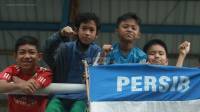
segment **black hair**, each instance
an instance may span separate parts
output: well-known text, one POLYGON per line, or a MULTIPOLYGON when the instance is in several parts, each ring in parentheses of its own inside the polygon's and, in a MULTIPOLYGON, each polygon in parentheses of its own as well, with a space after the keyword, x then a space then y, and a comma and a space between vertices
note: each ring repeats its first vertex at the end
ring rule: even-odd
POLYGON ((101 27, 99 18, 97 17, 95 13, 83 13, 79 14, 74 23, 75 26, 78 30, 81 24, 82 23, 86 23, 93 20, 95 22, 97 30, 97 33, 100 29, 100 27, 101 27))
POLYGON ((141 25, 141 20, 135 13, 130 12, 123 14, 123 15, 118 17, 117 22, 117 26, 118 28, 121 22, 126 20, 129 19, 134 19, 139 26, 141 25))
POLYGON ((15 53, 16 53, 21 45, 29 44, 35 46, 38 51, 39 51, 40 46, 39 43, 38 39, 34 38, 36 37, 28 36, 23 36, 18 39, 17 40, 15 46, 15 53))
POLYGON ((147 55, 147 53, 150 47, 152 47, 154 45, 158 45, 162 46, 165 50, 167 56, 168 56, 168 52, 167 47, 164 41, 163 41, 159 39, 153 39, 151 40, 144 45, 143 50, 147 55))

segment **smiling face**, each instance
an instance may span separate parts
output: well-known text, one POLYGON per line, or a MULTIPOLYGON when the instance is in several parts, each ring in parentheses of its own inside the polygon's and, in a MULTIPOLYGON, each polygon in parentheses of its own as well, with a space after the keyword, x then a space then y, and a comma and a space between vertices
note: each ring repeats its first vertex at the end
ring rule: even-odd
POLYGON ((35 67, 37 64, 37 63, 40 59, 40 54, 36 48, 36 46, 28 44, 23 44, 25 45, 20 45, 18 48, 17 52, 16 53, 16 62, 19 67, 23 70, 27 70, 25 71, 29 70, 32 71, 35 67))
POLYGON ((151 64, 167 65, 168 65, 168 61, 166 52, 164 48, 160 45, 158 44, 154 44, 156 45, 153 45, 149 48, 147 52, 148 58, 148 62, 151 64))
POLYGON ((97 34, 97 30, 96 23, 92 20, 90 21, 89 21, 85 23, 81 23, 79 28, 78 31, 78 35, 79 39, 81 42, 82 43, 86 45, 88 45, 93 42, 96 38, 97 34))
POLYGON ((139 26, 135 20, 133 19, 126 19, 128 20, 121 21, 121 22, 118 27, 117 30, 117 31, 119 35, 120 41, 122 41, 133 42, 134 40, 139 38, 140 30, 139 26))

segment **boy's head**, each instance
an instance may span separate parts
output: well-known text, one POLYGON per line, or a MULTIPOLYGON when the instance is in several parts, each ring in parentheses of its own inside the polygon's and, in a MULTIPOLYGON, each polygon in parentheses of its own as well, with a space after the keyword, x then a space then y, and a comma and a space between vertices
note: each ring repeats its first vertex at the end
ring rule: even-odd
POLYGON ((133 42, 134 40, 139 38, 140 33, 140 29, 141 19, 134 13, 129 12, 127 13, 126 13, 118 18, 117 21, 117 31, 119 35, 120 41, 122 41, 133 42))
POLYGON ((161 40, 157 39, 152 39, 154 40, 151 40, 147 43, 145 45, 143 49, 146 54, 147 54, 148 58, 148 62, 151 64, 157 64, 164 65, 168 65, 168 60, 167 55, 168 53, 166 44, 161 40))
POLYGON ((79 37, 80 42, 86 45, 88 45, 96 39, 98 32, 100 29, 100 22, 98 17, 93 13, 83 13, 79 15, 75 21, 75 26, 77 29, 78 39, 79 37))
POLYGON ((39 42, 36 38, 29 36, 24 36, 20 38, 16 41, 15 48, 15 52, 16 62, 19 67, 24 70, 30 70, 34 69, 41 57, 41 53, 39 51, 39 42))

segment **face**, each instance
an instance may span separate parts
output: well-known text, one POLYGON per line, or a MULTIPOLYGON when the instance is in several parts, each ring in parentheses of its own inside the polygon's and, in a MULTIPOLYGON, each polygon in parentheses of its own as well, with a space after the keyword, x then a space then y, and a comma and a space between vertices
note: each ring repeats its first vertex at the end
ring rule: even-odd
POLYGON ((139 26, 134 19, 128 19, 126 20, 121 22, 118 27, 117 30, 118 33, 120 38, 120 41, 124 41, 133 42, 134 40, 139 38, 140 30, 139 26))
POLYGON ((79 39, 81 42, 82 43, 86 45, 88 45, 93 42, 96 38, 97 32, 96 24, 93 20, 91 21, 90 21, 86 23, 81 23, 79 28, 78 33, 79 39))
POLYGON ((19 47, 16 54, 16 62, 19 67, 23 70, 30 70, 34 69, 37 64, 37 63, 40 59, 40 54, 36 48, 35 46, 28 44, 23 45, 19 46, 19 47))
POLYGON ((148 62, 151 64, 168 65, 168 61, 165 49, 161 46, 157 44, 156 45, 152 45, 148 50, 147 52, 148 56, 148 62))

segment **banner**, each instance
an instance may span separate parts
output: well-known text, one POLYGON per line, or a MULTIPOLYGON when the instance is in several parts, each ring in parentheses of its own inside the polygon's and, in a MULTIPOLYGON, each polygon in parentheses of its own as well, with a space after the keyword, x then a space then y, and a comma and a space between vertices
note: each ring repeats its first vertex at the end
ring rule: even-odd
POLYGON ((172 66, 151 65, 147 64, 120 64, 116 65, 111 65, 93 66, 89 67, 90 85, 90 108, 91 112, 200 112, 200 69, 196 68, 179 68, 172 66))

